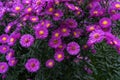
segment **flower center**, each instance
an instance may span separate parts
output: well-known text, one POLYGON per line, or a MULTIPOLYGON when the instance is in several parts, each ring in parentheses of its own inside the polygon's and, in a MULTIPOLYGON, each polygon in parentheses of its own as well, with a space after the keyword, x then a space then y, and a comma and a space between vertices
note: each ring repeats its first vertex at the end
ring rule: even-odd
POLYGON ((8 39, 5 37, 3 37, 2 40, 5 41, 8 39))
POLYGON ((58 43, 58 40, 55 40, 53 41, 55 45, 56 44, 58 43))
POLYGON ((32 8, 28 8, 27 11, 30 12, 32 11, 32 8))
POLYGON ((53 8, 49 8, 49 12, 52 12, 53 10, 53 8))
POLYGON ((75 46, 71 46, 71 50, 75 50, 77 48, 75 46))
POLYGON ((98 11, 93 11, 93 14, 98 14, 98 11))
POLYGON ((27 38, 25 38, 25 42, 28 43, 29 41, 29 39, 27 38))
POLYGON ((18 6, 14 9, 18 11, 20 10, 20 7, 18 6))
POLYGON ((14 42, 14 38, 12 38, 11 37, 10 42, 14 42))
POLYGON ((62 56, 61 54, 58 54, 58 57, 59 59, 63 57, 62 56))
POLYGON ((62 32, 66 33, 64 32, 67 32, 67 30, 68 29, 64 28, 63 27, 62 32))
POLYGON ((94 36, 95 39, 98 39, 100 36, 97 32, 94 36))
POLYGON ((51 66, 53 65, 53 62, 49 62, 48 65, 51 66))
POLYGON ((78 34, 75 32, 73 32, 74 36, 76 36, 78 34))
POLYGON ((59 13, 57 13, 53 14, 57 17, 59 17, 59 13))
POLYGON ((92 31, 96 29, 94 27, 90 27, 90 31, 92 31))
POLYGON ((64 47, 62 46, 61 44, 59 47, 60 49, 64 47))
POLYGON ((55 33, 55 37, 59 37, 59 33, 55 33))
POLYGON ((3 71, 5 68, 5 66, 3 65, 1 66, 0 67, 3 71))
POLYGON ((49 23, 45 26, 47 26, 47 28, 49 28, 51 24, 49 23))
POLYGON ((32 21, 36 21, 37 19, 36 18, 32 18, 32 21))
POLYGON ((108 21, 105 20, 105 22, 104 20, 102 24, 106 25, 107 23, 108 25, 108 21))
POLYGON ((116 8, 120 8, 120 4, 116 4, 115 6, 116 8))
POLYGON ((4 52, 6 50, 8 49, 5 47, 3 47, 4 52))
POLYGON ((35 63, 31 63, 31 67, 34 68, 35 67, 35 63))
POLYGON ((42 30, 38 32, 40 33, 38 34, 43 35, 44 33, 44 31, 42 30))

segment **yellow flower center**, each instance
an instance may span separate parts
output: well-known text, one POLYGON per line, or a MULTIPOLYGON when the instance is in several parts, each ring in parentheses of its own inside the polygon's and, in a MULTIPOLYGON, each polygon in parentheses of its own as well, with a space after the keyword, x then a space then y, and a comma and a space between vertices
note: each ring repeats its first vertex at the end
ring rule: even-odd
POLYGON ((59 47, 60 49, 64 47, 62 46, 61 44, 59 47))
POLYGON ((44 31, 42 30, 38 32, 40 33, 38 34, 43 35, 44 33, 44 31))
POLYGON ((3 47, 4 52, 6 50, 8 49, 5 47, 3 47))
POLYGON ((64 32, 67 32, 67 30, 68 29, 64 28, 63 27, 62 32, 66 33, 64 32))
POLYGON ((59 13, 57 13, 53 14, 57 17, 59 17, 59 13))
POLYGON ((53 10, 53 8, 49 8, 49 12, 52 12, 53 10))
POLYGON ((37 19, 36 18, 32 18, 32 21, 36 21, 37 19))
POLYGON ((28 8, 27 11, 30 12, 32 11, 32 8, 28 8))
POLYGON ((58 54, 58 57, 59 59, 63 57, 62 56, 61 54, 58 54))
POLYGON ((56 44, 58 43, 58 40, 55 40, 53 41, 55 45, 56 44))
POLYGON ((5 41, 8 39, 5 37, 3 37, 2 40, 5 41))
POLYGON ((59 37, 59 33, 55 33, 55 37, 59 37))
POLYGON ((105 25, 108 24, 108 20, 107 22, 106 20, 101 23, 105 25))
POLYGON ((116 8, 120 8, 120 4, 116 4, 115 6, 116 8))
POLYGON ((78 34, 75 32, 73 32, 73 35, 76 36, 78 34))
POLYGON ((20 7, 18 6, 14 9, 18 11, 20 10, 20 7))
POLYGON ((47 26, 47 28, 49 28, 51 24, 49 23, 45 26, 47 26))
POLYGON ((54 64, 51 62, 49 62, 48 65, 51 66, 54 64))
POLYGON ((14 42, 14 38, 12 38, 11 37, 10 42, 14 42))
POLYGON ((98 14, 98 11, 93 11, 93 14, 98 14))
POLYGON ((90 27, 91 32, 92 31, 96 29, 94 27, 90 27))

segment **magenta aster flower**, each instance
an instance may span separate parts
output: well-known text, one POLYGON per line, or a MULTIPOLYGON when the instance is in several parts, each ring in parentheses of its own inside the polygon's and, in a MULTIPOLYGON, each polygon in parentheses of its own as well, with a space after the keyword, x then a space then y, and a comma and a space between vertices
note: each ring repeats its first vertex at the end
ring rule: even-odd
POLYGON ((2 34, 0 37, 0 43, 7 43, 7 41, 9 37, 7 34, 2 34))
POLYGON ((78 38, 82 35, 83 31, 82 29, 77 29, 79 28, 76 29, 72 32, 74 37, 74 38, 78 38))
POLYGON ((61 38, 61 34, 60 29, 56 29, 58 30, 54 30, 52 33, 52 38, 61 38))
POLYGON ((38 59, 34 58, 29 58, 31 59, 28 59, 25 65, 25 68, 28 70, 26 71, 33 72, 37 72, 40 68, 40 63, 38 59))
POLYGON ((54 48, 58 48, 56 47, 60 46, 61 42, 62 43, 60 38, 52 38, 48 41, 50 42, 48 43, 50 47, 54 48))
POLYGON ((0 48, 0 53, 4 54, 8 52, 10 48, 8 47, 10 46, 5 45, 1 45, 0 48))
POLYGON ((70 42, 69 44, 68 42, 67 48, 66 48, 68 53, 71 55, 77 55, 80 51, 80 47, 78 43, 74 42, 70 42))
POLYGON ((29 47, 33 45, 34 41, 34 37, 32 35, 28 34, 25 34, 21 37, 20 42, 21 46, 24 47, 29 47))
POLYGON ((12 67, 16 65, 17 63, 17 61, 15 57, 11 58, 8 62, 8 65, 12 67))
POLYGON ((47 66, 45 67, 52 68, 54 66, 55 62, 53 59, 49 59, 50 60, 47 60, 45 65, 47 66))
POLYGON ((60 31, 62 36, 65 37, 69 36, 70 34, 70 29, 67 27, 60 27, 60 31))
POLYGON ((66 48, 66 44, 63 43, 59 45, 55 50, 56 51, 62 51, 66 48))
POLYGON ((112 4, 112 8, 117 9, 115 10, 120 10, 120 2, 115 2, 115 0, 112 4))
POLYGON ((93 31, 97 28, 96 27, 95 25, 89 25, 86 27, 86 31, 89 32, 93 31))
POLYGON ((110 27, 112 23, 110 19, 105 17, 101 19, 100 19, 99 23, 102 28, 106 28, 110 27))
POLYGON ((5 62, 0 62, 0 73, 2 74, 7 72, 9 67, 8 68, 8 64, 5 62))
POLYGON ((21 11, 22 11, 23 7, 23 5, 21 4, 14 4, 13 6, 13 10, 12 8, 13 12, 17 13, 21 11))
POLYGON ((111 16, 111 18, 112 20, 117 21, 115 20, 120 20, 120 13, 117 13, 111 16))
POLYGON ((104 32, 101 30, 96 30, 92 32, 91 32, 89 36, 89 39, 94 42, 101 42, 104 38, 104 32))
POLYGON ((71 28, 76 28, 78 24, 75 19, 71 19, 73 18, 69 19, 66 19, 65 21, 68 27, 71 28))
POLYGON ((70 10, 74 11, 75 10, 75 6, 72 4, 70 4, 66 2, 65 4, 67 8, 68 7, 70 10))
POLYGON ((35 34, 37 39, 43 39, 47 38, 48 34, 48 29, 44 27, 42 27, 38 28, 36 31, 35 29, 35 34))
POLYGON ((55 53, 54 56, 55 60, 59 62, 60 62, 64 60, 64 52, 60 51, 59 51, 55 53))
POLYGON ((15 51, 12 49, 10 49, 8 53, 5 55, 7 56, 5 56, 7 61, 14 57, 15 51))
POLYGON ((48 5, 45 11, 46 11, 46 14, 52 15, 53 14, 55 9, 54 9, 52 5, 48 5))
POLYGON ((63 12, 60 10, 56 10, 55 12, 54 10, 53 16, 53 20, 58 21, 56 20, 60 20, 63 15, 63 12))
POLYGON ((16 34, 14 35, 15 34, 11 34, 9 37, 8 41, 8 45, 11 46, 12 46, 16 43, 17 39, 16 34))
POLYGON ((31 16, 30 19, 31 22, 38 22, 39 18, 36 16, 31 16))

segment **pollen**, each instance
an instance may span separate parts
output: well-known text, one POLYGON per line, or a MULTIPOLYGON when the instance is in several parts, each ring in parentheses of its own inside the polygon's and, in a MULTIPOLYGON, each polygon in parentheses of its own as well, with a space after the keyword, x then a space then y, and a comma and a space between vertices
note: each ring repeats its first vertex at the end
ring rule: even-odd
POLYGON ((19 5, 18 7, 15 8, 15 10, 19 11, 20 9, 19 5))
POLYGON ((52 12, 53 10, 53 8, 49 8, 49 12, 52 12))
POLYGON ((120 4, 116 4, 115 6, 116 8, 120 8, 120 4))

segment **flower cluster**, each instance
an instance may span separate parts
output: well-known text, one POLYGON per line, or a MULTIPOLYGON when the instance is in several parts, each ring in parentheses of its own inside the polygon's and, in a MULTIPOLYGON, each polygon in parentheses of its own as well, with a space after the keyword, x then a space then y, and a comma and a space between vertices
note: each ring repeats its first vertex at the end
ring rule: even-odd
MULTIPOLYGON (((116 22, 120 19, 120 2, 118 2, 114 0, 108 0, 107 2, 104 0, 88 0, 90 1, 82 0, 5 0, 0 2, 0 25, 5 27, 4 28, 4 32, 0 35, 0 54, 5 56, 6 61, 2 62, 0 62, 0 73, 6 73, 10 67, 12 67, 16 65, 19 61, 16 56, 16 54, 17 50, 13 48, 18 44, 23 49, 27 49, 32 48, 37 40, 42 41, 48 40, 47 41, 48 47, 53 49, 54 51, 54 55, 52 58, 48 58, 48 60, 46 60, 45 66, 48 68, 53 68, 56 62, 60 62, 64 60, 66 57, 66 55, 75 56, 79 55, 82 48, 84 50, 86 49, 93 50, 96 43, 99 43, 106 40, 107 44, 112 45, 120 54, 120 39, 112 34, 112 26, 116 26, 116 22), (88 37, 87 43, 83 45, 82 46, 80 41, 76 41, 81 38, 84 37, 88 37), (26 32, 23 28, 27 28, 26 32), (83 5, 87 3, 87 6, 83 5), (62 6, 62 8, 58 7, 62 6), (83 48, 80 47, 83 46, 83 48), (73 3, 75 2, 76 4, 73 3), (75 16, 70 16, 73 15, 75 16)), ((42 64, 45 64, 40 61, 40 58, 36 58, 32 57, 25 62, 24 66, 28 72, 36 72, 40 69, 42 64)))

